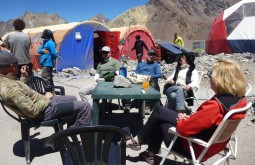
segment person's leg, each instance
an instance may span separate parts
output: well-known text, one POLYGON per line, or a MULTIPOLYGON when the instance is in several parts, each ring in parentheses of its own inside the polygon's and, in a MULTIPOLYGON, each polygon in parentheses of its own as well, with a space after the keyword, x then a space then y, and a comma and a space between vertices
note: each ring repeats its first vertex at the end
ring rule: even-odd
POLYGON ((169 87, 166 91, 166 95, 168 100, 168 104, 166 105, 167 107, 168 108, 175 111, 176 109, 176 97, 177 93, 176 95, 176 89, 177 91, 179 87, 177 86, 173 86, 169 87))
POLYGON ((53 85, 54 85, 52 77, 53 77, 52 71, 53 73, 53 68, 51 67, 45 66, 47 67, 42 67, 42 72, 41 77, 48 83, 46 84, 53 85))
POLYGON ((53 80, 53 67, 46 67, 47 81, 48 79, 49 84, 53 86, 54 85, 53 80))
POLYGON ((54 96, 51 101, 50 105, 45 109, 44 120, 48 120, 56 118, 60 118, 64 117, 68 118, 68 122, 67 120, 68 126, 74 127, 72 126, 77 126, 90 125, 91 123, 91 107, 87 102, 81 101, 77 101, 77 98, 74 96, 54 96))
POLYGON ((124 108, 124 113, 127 113, 125 114, 129 113, 129 112, 131 108, 131 99, 122 99, 121 101, 124 108))
POLYGON ((167 96, 168 102, 166 106, 167 108, 175 111, 176 109, 176 94, 177 93, 173 92, 171 93, 167 96))
POLYGON ((177 89, 176 92, 176 110, 180 110, 185 111, 185 95, 182 87, 179 87, 178 91, 177 89))
POLYGON ((81 98, 83 101, 87 101, 91 106, 92 108, 93 102, 93 98, 92 100, 91 95, 97 84, 98 83, 94 82, 92 83, 88 85, 87 85, 79 90, 79 94, 81 98))
POLYGON ((174 110, 185 110, 185 96, 183 90, 184 89, 180 86, 172 86, 167 89, 166 94, 168 98, 169 103, 168 104, 168 108, 174 110))
MULTIPOLYGON (((168 131, 170 127, 174 127, 176 126, 168 123, 163 123, 165 124, 161 124, 160 129, 160 131, 162 135, 164 142, 167 147, 169 147, 169 146, 172 141, 174 137, 174 135, 173 134, 169 134, 168 131)), ((187 157, 190 158, 190 154, 186 153, 186 152, 182 144, 182 142, 181 138, 177 138, 176 143, 175 141, 173 148, 171 149, 178 153, 187 157)))
MULTIPOLYGON (((163 123, 169 123, 175 125, 177 124, 176 119, 178 115, 175 111, 171 111, 165 107, 159 106, 155 108, 148 120, 141 130, 139 132, 137 136, 140 143, 146 142, 153 141, 151 138, 155 132, 155 131, 159 129, 160 125, 163 123)), ((160 134, 157 136, 161 136, 160 134)), ((157 150, 156 147, 155 150, 157 150)))
POLYGON ((144 54, 141 53, 137 54, 137 57, 138 63, 142 62, 142 57, 143 55, 144 54))
MULTIPOLYGON (((148 144, 148 151, 141 152, 139 155, 140 158, 149 163, 153 164, 155 159, 154 159, 156 155, 159 151, 162 141, 163 140, 165 135, 161 133, 160 126, 165 123, 168 123, 172 125, 176 125, 176 119, 178 114, 174 111, 168 110, 166 107, 158 106, 153 112, 149 118, 145 125, 141 130, 136 137, 134 137, 133 141, 131 140, 132 143, 134 141, 137 143, 143 143, 147 142, 148 144)), ((130 143, 130 139, 129 142, 126 143, 130 143)))

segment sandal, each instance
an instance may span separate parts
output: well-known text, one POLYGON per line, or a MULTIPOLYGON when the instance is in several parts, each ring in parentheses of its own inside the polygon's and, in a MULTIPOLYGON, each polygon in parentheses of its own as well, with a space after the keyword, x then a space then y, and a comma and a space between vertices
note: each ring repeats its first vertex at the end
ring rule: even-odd
POLYGON ((131 138, 132 144, 129 144, 125 147, 132 149, 130 150, 139 151, 141 149, 141 145, 136 141, 134 139, 132 135, 133 134, 130 134, 131 138))
POLYGON ((144 161, 151 165, 154 165, 155 156, 150 156, 148 151, 143 151, 145 152, 141 152, 139 155, 139 158, 143 161, 144 161))

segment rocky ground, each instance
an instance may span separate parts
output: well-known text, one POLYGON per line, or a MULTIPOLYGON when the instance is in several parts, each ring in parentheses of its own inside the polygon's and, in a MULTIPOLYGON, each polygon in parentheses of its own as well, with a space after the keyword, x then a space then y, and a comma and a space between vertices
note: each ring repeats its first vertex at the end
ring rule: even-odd
MULTIPOLYGON (((0 165, 6 165, 10 164, 15 165, 25 164, 25 159, 22 150, 23 148, 20 139, 20 125, 15 121, 5 114, 5 113, 0 106, 0 126, 1 134, 0 138, 1 142, 0 155, 0 165)), ((237 136, 239 137, 238 146, 238 156, 236 160, 231 159, 230 164, 233 165, 254 165, 255 163, 254 151, 255 145, 254 141, 255 137, 254 130, 255 125, 254 122, 255 117, 253 111, 249 111, 247 116, 240 125, 237 131, 237 136)), ((44 149, 43 144, 43 139, 53 133, 53 129, 42 127, 37 129, 31 129, 32 141, 31 139, 32 165, 43 165, 47 164, 52 165, 61 165, 60 154, 49 149, 44 149)), ((76 68, 72 69, 66 69, 66 71, 55 75, 54 80, 56 85, 60 85, 64 86, 66 90, 66 94, 78 96, 78 90, 86 84, 93 81, 93 70, 85 71, 81 71, 76 68)), ((113 114, 104 119, 100 118, 100 124, 107 124, 116 125, 120 127, 130 127, 132 133, 136 134, 139 129, 144 125, 149 116, 147 114, 144 119, 139 117, 137 108, 131 109, 130 115, 123 114, 123 110, 119 110, 117 104, 117 100, 113 100, 113 114)), ((198 70, 208 71, 207 70, 217 58, 224 58, 235 59, 241 65, 245 72, 251 85, 254 86, 255 76, 254 72, 255 72, 253 59, 254 55, 246 53, 248 54, 242 54, 226 55, 222 54, 218 56, 210 56, 201 54, 200 56, 196 58, 196 65, 198 70)), ((199 103, 201 103, 208 99, 211 91, 208 89, 209 85, 208 78, 205 73, 199 90, 198 91, 198 95, 199 103)), ((138 160, 138 152, 135 152, 127 148, 127 165, 136 164, 147 164, 138 160)), ((168 75, 174 70, 175 64, 166 64, 162 61, 161 65, 164 75, 168 75)), ((128 69, 130 73, 135 69, 136 63, 135 61, 128 61, 128 69)), ((220 155, 217 155, 204 164, 210 164, 220 155)), ((176 164, 171 156, 171 160, 167 160, 167 164, 176 164)), ((253 100, 254 88, 249 96, 250 100, 253 100)), ((164 83, 164 79, 160 79, 161 90, 164 83)), ((164 104, 166 98, 163 94, 161 100, 164 104)), ((191 107, 194 112, 198 106, 195 105, 191 107)), ((146 145, 143 145, 142 150, 146 149, 146 145)), ((161 153, 166 153, 163 149, 161 153)), ((163 155, 159 154, 160 158, 163 155)))

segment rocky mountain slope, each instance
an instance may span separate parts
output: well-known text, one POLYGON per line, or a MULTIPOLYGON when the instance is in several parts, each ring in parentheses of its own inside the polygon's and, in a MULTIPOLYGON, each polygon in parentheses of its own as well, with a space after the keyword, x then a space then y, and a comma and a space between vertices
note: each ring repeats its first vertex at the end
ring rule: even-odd
MULTIPOLYGON (((26 11, 23 16, 19 17, 19 18, 24 20, 26 24, 26 28, 31 28, 44 26, 61 24, 66 23, 67 23, 67 21, 59 16, 60 15, 55 14, 51 14, 45 13, 36 14, 31 12, 28 12, 26 11)), ((8 32, 14 31, 13 30, 13 25, 12 25, 15 18, 13 19, 11 19, 6 22, 0 21, 0 36, 2 36, 8 32)))
MULTIPOLYGON (((145 25, 152 33, 155 39, 170 41, 173 39, 173 33, 177 32, 182 36, 185 41, 190 40, 204 40, 208 34, 211 25, 214 18, 221 12, 226 8, 238 2, 240 0, 159 0, 149 0, 149 2, 145 5, 132 8, 123 13, 112 20, 110 20, 100 13, 88 20, 94 20, 105 24, 109 27, 120 27, 134 25, 145 25)), ((25 12, 24 16, 19 18, 24 19, 27 25, 26 28, 29 28, 42 26, 59 24, 63 23, 67 23, 67 21, 56 14, 49 14, 45 13, 35 14, 31 12, 25 12)), ((12 24, 13 20, 8 20, 10 21, 4 22, 0 21, 0 36, 3 36, 4 34, 13 30, 12 24)))
POLYGON ((144 6, 140 6, 133 8, 129 10, 117 17, 108 24, 111 27, 117 27, 133 25, 139 24, 144 25, 149 28, 156 39, 167 40, 172 40, 174 31, 178 33, 186 40, 190 40, 205 39, 209 32, 210 27, 213 20, 216 16, 226 8, 238 2, 240 0, 159 0, 151 0, 144 6))

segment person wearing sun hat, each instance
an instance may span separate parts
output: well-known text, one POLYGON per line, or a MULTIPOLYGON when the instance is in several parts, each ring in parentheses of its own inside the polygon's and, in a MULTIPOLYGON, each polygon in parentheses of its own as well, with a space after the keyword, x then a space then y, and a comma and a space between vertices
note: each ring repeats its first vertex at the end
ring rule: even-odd
POLYGON ((91 95, 96 86, 98 81, 102 79, 106 81, 113 81, 115 75, 119 75, 120 63, 120 62, 113 58, 111 58, 111 50, 109 46, 104 46, 100 51, 102 56, 102 60, 101 61, 98 65, 96 71, 96 73, 94 77, 95 82, 89 83, 91 84, 86 84, 84 87, 79 90, 79 94, 82 100, 89 102, 89 103, 92 107, 93 101, 91 95))

